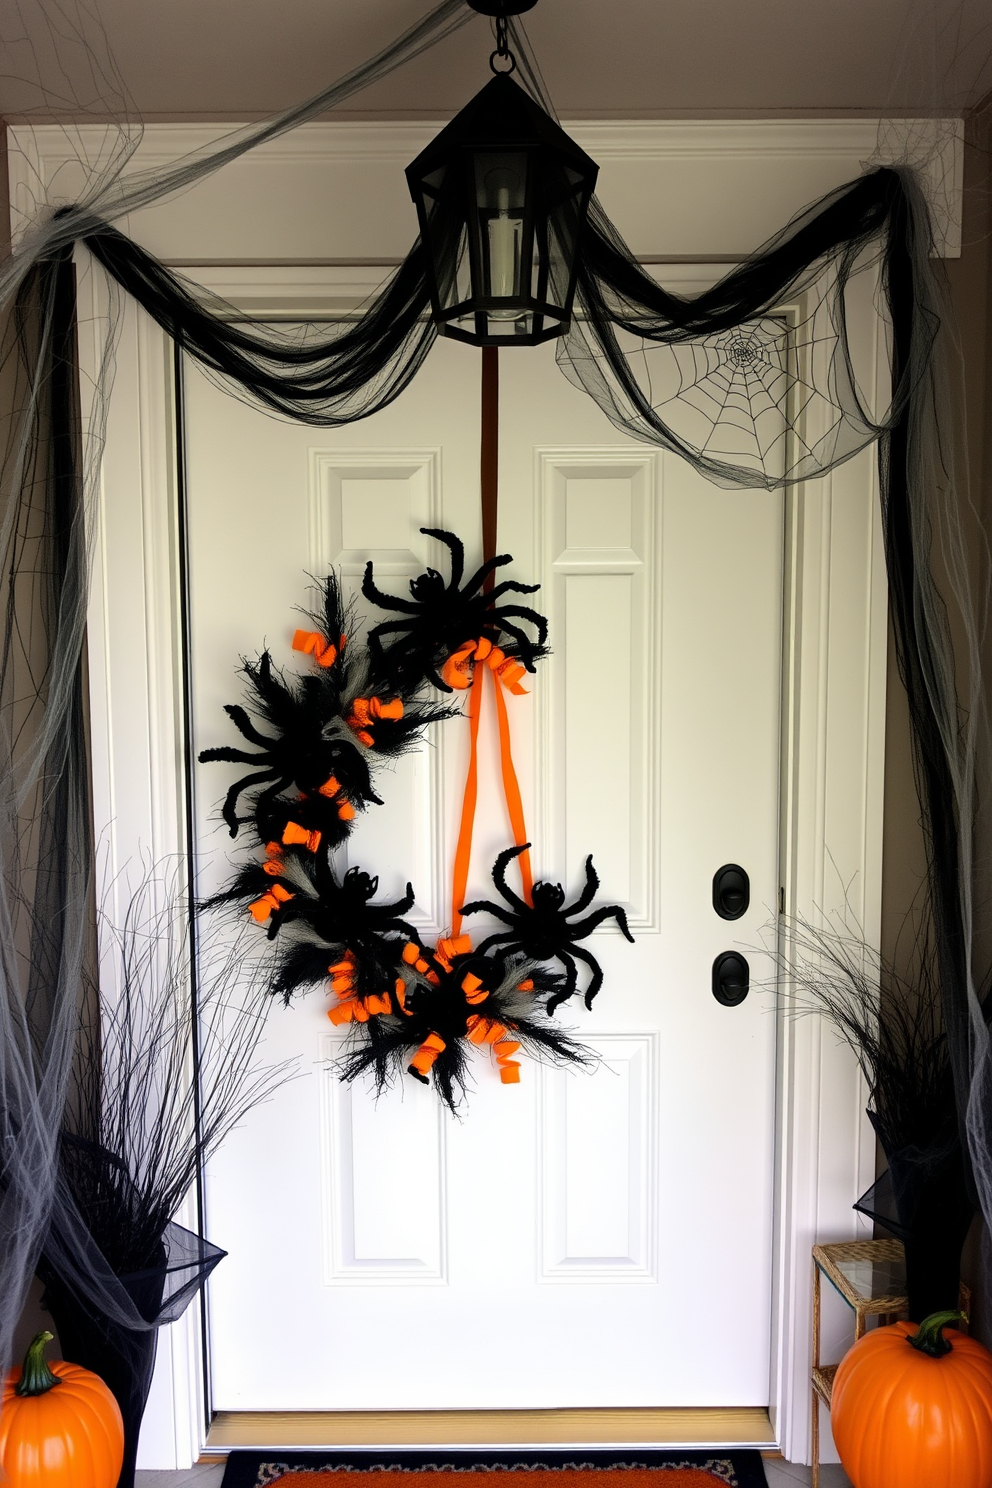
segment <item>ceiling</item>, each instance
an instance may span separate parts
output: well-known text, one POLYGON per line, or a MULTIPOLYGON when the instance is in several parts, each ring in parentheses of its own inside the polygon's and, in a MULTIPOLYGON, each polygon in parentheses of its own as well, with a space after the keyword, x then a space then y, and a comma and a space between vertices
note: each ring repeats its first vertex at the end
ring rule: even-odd
MULTIPOLYGON (((541 0, 525 21, 557 109, 566 118, 710 117, 958 112, 978 102, 992 85, 992 14, 988 0, 541 0)), ((118 110, 111 58, 137 112, 147 120, 258 118, 312 94, 380 48, 429 10, 429 0, 0 0, 0 113, 11 119, 48 114, 105 116, 118 110)), ((454 112, 485 81, 491 43, 486 20, 473 16, 468 26, 354 99, 337 116, 354 118, 441 117, 454 112)))

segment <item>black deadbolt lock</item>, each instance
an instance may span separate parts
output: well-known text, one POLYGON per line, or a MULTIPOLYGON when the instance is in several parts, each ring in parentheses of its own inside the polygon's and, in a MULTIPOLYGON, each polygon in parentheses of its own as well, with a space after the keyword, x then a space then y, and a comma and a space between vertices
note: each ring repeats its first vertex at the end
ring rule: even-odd
POLYGON ((745 870, 736 864, 726 864, 718 870, 714 876, 712 893, 714 910, 722 919, 735 920, 743 916, 749 907, 750 893, 749 879, 745 870))
POLYGON ((745 957, 735 952, 726 952, 719 955, 713 963, 712 978, 712 989, 715 999, 724 1006, 733 1007, 742 1003, 748 995, 749 987, 749 965, 745 957))

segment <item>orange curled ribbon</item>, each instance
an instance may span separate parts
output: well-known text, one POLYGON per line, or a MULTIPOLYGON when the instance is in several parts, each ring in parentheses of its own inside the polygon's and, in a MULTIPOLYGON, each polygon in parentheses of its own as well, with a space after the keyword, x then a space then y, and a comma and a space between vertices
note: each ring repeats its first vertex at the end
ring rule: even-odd
POLYGON ((274 883, 266 893, 248 906, 250 912, 257 923, 262 924, 275 911, 283 904, 295 897, 294 893, 289 892, 280 883, 274 883))
POLYGON ((408 1068, 409 1072, 425 1083, 430 1072, 439 1055, 446 1047, 446 1042, 435 1033, 430 1033, 414 1055, 408 1068))
POLYGON ((328 1018, 336 1026, 353 1021, 364 1023, 372 1016, 392 1013, 392 1004, 389 992, 370 994, 364 997, 359 996, 354 984, 357 968, 354 958, 350 952, 346 952, 342 960, 329 966, 328 970, 331 977, 331 989, 341 1000, 338 1005, 328 1011, 328 1018))
POLYGON ((309 831, 295 822, 289 821, 285 827, 281 841, 285 845, 304 845, 310 853, 316 853, 319 848, 321 840, 321 832, 317 830, 309 831))
POLYGON ((404 707, 401 699, 397 698, 386 703, 374 696, 370 698, 354 698, 351 711, 345 721, 359 740, 369 748, 374 747, 374 737, 371 731, 377 720, 384 719, 396 721, 403 717, 404 707))
POLYGON ((320 666, 325 668, 333 665, 345 643, 345 636, 340 636, 340 645, 336 646, 319 632, 297 629, 293 636, 292 649, 311 655, 320 666))
POLYGON ((333 801, 337 808, 339 819, 344 820, 352 820, 356 814, 354 808, 345 799, 335 800, 341 793, 341 787, 336 777, 332 776, 319 788, 319 794, 333 801))
POLYGON ((467 973, 463 979, 461 985, 467 1001, 470 1005, 477 1005, 485 1001, 490 995, 489 989, 484 986, 480 978, 472 973, 467 973))
POLYGON ((402 960, 416 970, 428 980, 436 984, 439 980, 436 973, 430 969, 429 964, 422 956, 420 947, 416 944, 411 942, 406 944, 402 953, 402 960))
POLYGON ((459 955, 468 954, 472 949, 471 938, 467 933, 456 937, 439 939, 436 945, 435 956, 446 971, 451 971, 454 958, 459 955))
POLYGON ((506 689, 516 695, 526 695, 527 689, 520 685, 520 679, 525 675, 525 668, 517 659, 506 657, 505 653, 486 638, 482 638, 477 641, 467 641, 452 654, 442 667, 442 678, 451 687, 457 690, 465 690, 470 686, 474 662, 485 662, 506 689))
POLYGON ((466 1026, 469 1041, 479 1046, 489 1045, 495 1055, 501 1082, 505 1084, 519 1083, 520 1063, 511 1057, 518 1052, 521 1046, 519 1042, 509 1037, 509 1029, 498 1021, 476 1014, 468 1018, 466 1026))
POLYGON ((408 1011, 406 1007, 406 985, 401 977, 396 977, 394 988, 397 1005, 401 1014, 408 1017, 413 1016, 412 1012, 408 1011))

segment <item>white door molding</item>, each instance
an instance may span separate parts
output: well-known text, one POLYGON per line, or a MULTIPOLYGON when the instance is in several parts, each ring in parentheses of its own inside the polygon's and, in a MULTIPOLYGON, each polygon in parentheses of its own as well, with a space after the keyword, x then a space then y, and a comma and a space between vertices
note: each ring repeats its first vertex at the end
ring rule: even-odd
MULTIPOLYGON (((130 303, 124 309, 94 537, 95 564, 89 623, 95 814, 105 831, 106 883, 126 864, 185 851, 185 773, 177 480, 171 352, 162 333, 130 303)), ((787 911, 812 915, 841 907, 846 893, 869 941, 877 943, 881 884, 881 819, 885 678, 885 590, 873 457, 870 450, 827 478, 789 493, 783 752, 782 880, 787 911)), ((850 1204, 874 1177, 874 1144, 864 1113, 865 1093, 854 1060, 814 1018, 782 1019, 769 1001, 769 1016, 779 1016, 777 1179, 771 1414, 780 1446, 790 1460, 808 1455, 810 1246, 859 1233, 850 1204)), ((198 1316, 194 1307, 165 1335, 142 1441, 142 1466, 183 1467, 194 1461, 206 1437, 198 1316)), ((374 286, 383 271, 340 267, 242 266, 198 270, 194 278, 254 308, 282 306, 285 316, 324 312, 374 286)), ((100 286, 96 274, 81 273, 80 302, 84 371, 99 361, 100 286)), ((696 196, 710 198, 705 152, 698 152, 696 196)), ((251 183, 256 202, 265 195, 262 162, 251 183)), ((780 173, 782 158, 768 151, 763 169, 780 173)), ((173 205, 189 221, 189 197, 173 205)), ((789 165, 801 176, 801 151, 789 165)))

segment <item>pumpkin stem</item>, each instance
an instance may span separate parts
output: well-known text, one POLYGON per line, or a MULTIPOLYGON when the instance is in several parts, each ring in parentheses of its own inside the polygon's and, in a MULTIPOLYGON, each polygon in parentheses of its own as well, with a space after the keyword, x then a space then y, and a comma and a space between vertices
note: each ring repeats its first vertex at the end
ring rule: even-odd
POLYGON ((937 1358, 947 1355, 952 1349, 952 1343, 944 1337, 942 1332, 943 1328, 959 1321, 967 1321, 966 1315, 957 1311, 945 1311, 932 1314, 923 1320, 919 1325, 917 1333, 907 1338, 909 1344, 929 1357, 937 1358))
POLYGON ((25 1356, 21 1377, 14 1388, 17 1395, 23 1397, 38 1396, 48 1392, 51 1388, 62 1383, 58 1376, 54 1374, 45 1361, 43 1356, 46 1345, 55 1337, 50 1331, 43 1331, 36 1336, 30 1345, 25 1356))

